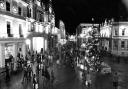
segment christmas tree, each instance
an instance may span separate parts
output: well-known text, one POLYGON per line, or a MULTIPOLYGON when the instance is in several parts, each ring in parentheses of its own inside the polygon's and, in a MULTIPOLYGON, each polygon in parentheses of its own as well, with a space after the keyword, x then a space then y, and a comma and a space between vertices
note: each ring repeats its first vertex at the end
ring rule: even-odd
POLYGON ((102 61, 102 60, 99 48, 99 37, 98 33, 99 35, 98 28, 95 28, 93 25, 92 30, 91 29, 88 33, 88 35, 86 35, 86 41, 85 45, 86 43, 85 50, 85 60, 88 66, 87 67, 89 71, 91 69, 95 71, 100 71, 100 65, 102 61))

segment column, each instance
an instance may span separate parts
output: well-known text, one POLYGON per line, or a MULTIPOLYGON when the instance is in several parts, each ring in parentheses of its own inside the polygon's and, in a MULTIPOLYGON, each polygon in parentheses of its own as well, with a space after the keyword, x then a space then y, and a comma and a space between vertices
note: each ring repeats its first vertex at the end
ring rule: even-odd
POLYGON ((45 50, 45 36, 44 39, 44 45, 43 50, 44 48, 43 53, 45 50))
POLYGON ((12 53, 14 58, 18 57, 17 56, 18 50, 17 43, 14 43, 13 46, 13 53, 12 53))
POLYGON ((33 38, 34 37, 30 38, 30 50, 33 51, 33 38))
POLYGON ((16 67, 17 59, 17 53, 18 51, 17 47, 17 43, 14 43, 13 46, 13 54, 14 60, 13 61, 14 65, 13 70, 16 71, 16 67))
POLYGON ((43 37, 43 52, 44 54, 45 46, 45 37, 43 37))
POLYGON ((47 39, 45 39, 45 51, 47 51, 47 39))
POLYGON ((5 44, 1 43, 0 46, 0 68, 5 67, 5 44))
POLYGON ((26 44, 24 42, 22 45, 22 53, 24 58, 25 58, 26 52, 26 44))

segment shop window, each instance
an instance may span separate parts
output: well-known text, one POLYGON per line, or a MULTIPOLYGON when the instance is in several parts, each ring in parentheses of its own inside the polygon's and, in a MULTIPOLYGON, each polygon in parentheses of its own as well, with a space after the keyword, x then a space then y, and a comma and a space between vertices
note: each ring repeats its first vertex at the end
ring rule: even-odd
POLYGON ((121 48, 125 48, 125 41, 121 41, 121 48))
POLYGON ((10 3, 8 2, 6 2, 6 11, 10 11, 10 3))
POLYGON ((18 7, 18 14, 21 15, 22 11, 21 7, 18 7))

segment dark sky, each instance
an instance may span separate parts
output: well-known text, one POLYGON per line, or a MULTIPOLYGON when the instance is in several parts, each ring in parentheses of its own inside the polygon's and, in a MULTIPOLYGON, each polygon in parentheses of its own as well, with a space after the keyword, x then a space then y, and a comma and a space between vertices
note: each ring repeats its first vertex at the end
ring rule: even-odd
POLYGON ((92 22, 92 18, 94 18, 94 22, 96 23, 103 22, 105 18, 109 18, 107 19, 113 18, 117 18, 123 16, 123 17, 127 15, 126 11, 127 13, 126 8, 122 2, 121 0, 52 0, 54 10, 56 18, 56 26, 58 25, 58 21, 61 19, 65 23, 66 27, 66 31, 71 34, 75 32, 76 27, 81 23, 90 23, 92 22))

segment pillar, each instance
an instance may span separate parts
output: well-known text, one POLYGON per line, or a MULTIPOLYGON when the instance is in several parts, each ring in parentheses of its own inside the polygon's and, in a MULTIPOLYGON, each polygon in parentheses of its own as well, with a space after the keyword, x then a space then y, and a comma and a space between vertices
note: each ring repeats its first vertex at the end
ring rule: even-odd
POLYGON ((45 39, 45 51, 47 51, 47 46, 48 44, 47 39, 45 39))
POLYGON ((12 53, 14 58, 16 58, 17 57, 18 49, 17 45, 19 44, 15 43, 13 45, 13 53, 12 53))
POLYGON ((43 54, 45 50, 45 39, 44 37, 43 44, 44 44, 43 49, 43 54))
POLYGON ((22 53, 24 58, 25 58, 26 52, 26 44, 24 42, 22 45, 22 53))
POLYGON ((17 43, 14 43, 13 46, 13 58, 14 56, 13 64, 14 62, 13 70, 16 71, 16 67, 17 63, 16 65, 17 61, 17 54, 18 52, 17 43))
POLYGON ((45 46, 45 37, 43 37, 43 52, 44 54, 45 46))
POLYGON ((0 68, 6 67, 5 66, 5 44, 1 43, 0 44, 0 68))
POLYGON ((30 50, 33 51, 33 36, 30 40, 30 50))

